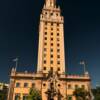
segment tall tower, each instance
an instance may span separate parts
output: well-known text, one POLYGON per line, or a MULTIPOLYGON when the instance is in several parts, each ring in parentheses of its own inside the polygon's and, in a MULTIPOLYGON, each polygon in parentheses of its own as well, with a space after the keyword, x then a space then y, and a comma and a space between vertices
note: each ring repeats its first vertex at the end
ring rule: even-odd
MULTIPOLYGON (((62 15, 61 17, 61 14, 60 7, 57 7, 56 4, 56 0, 45 0, 45 3, 40 16, 39 35, 39 39, 38 58, 37 73, 23 72, 16 72, 16 68, 12 69, 10 77, 10 82, 9 87, 8 96, 7 100, 20 100, 25 100, 29 94, 29 88, 33 89, 35 88, 41 92, 42 100, 64 100, 68 99, 72 100, 76 100, 75 96, 73 96, 73 93, 77 87, 82 88, 83 88, 87 91, 89 91, 91 90, 90 86, 90 82, 91 80, 88 74, 82 75, 69 75, 64 74, 65 72, 65 63, 64 44, 64 26, 63 28, 64 20, 62 15)), ((88 99, 90 100, 90 94, 88 99)))
POLYGON ((65 62, 64 45, 64 26, 63 28, 64 20, 62 15, 61 17, 61 14, 60 7, 57 7, 56 4, 56 0, 45 0, 45 3, 40 16, 40 20, 39 33, 39 40, 38 55, 38 59, 37 72, 49 73, 48 72, 48 71, 53 70, 53 72, 57 71, 61 74, 65 72, 65 62))

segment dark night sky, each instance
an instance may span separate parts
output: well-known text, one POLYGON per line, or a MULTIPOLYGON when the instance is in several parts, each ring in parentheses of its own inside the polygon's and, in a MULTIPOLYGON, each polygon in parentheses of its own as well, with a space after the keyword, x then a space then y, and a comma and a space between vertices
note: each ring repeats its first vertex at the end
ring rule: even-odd
MULTIPOLYGON (((0 0, 0 81, 3 82, 9 82, 9 76, 11 68, 15 66, 15 63, 11 61, 18 56, 19 60, 19 65, 17 70, 20 71, 27 70, 31 71, 36 70, 37 57, 38 39, 38 29, 39 17, 43 4, 43 0, 0 0)), ((60 4, 62 11, 63 16, 64 14, 65 22, 65 40, 66 60, 66 67, 70 74, 71 73, 83 74, 83 67, 79 65, 80 60, 84 59, 87 63, 87 69, 91 75, 92 81, 93 86, 94 86, 98 83, 100 83, 100 76, 99 78, 100 72, 100 5, 99 0, 98 1, 94 0, 58 0, 59 6, 60 4)))

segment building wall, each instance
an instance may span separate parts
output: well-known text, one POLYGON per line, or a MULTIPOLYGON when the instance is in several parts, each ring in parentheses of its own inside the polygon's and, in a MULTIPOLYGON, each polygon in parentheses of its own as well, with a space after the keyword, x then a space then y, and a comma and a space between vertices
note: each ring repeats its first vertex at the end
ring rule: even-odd
MULTIPOLYGON (((25 74, 20 73, 22 74, 18 73, 21 75, 19 77, 16 73, 11 80, 13 80, 14 84, 11 84, 10 82, 10 87, 14 87, 12 88, 9 88, 9 90, 12 90, 13 89, 12 95, 13 96, 9 98, 11 99, 8 98, 7 100, 15 100, 15 96, 18 95, 20 96, 20 100, 23 100, 23 96, 25 96, 26 94, 26 97, 29 93, 30 88, 35 88, 41 91, 42 99, 43 100, 48 100, 48 95, 46 93, 47 91, 50 87, 50 78, 44 79, 46 78, 39 78, 41 79, 36 78, 32 78, 33 75, 28 78, 25 78, 25 76, 29 76, 29 74, 28 73, 24 75, 25 74), (24 85, 27 83, 27 86, 24 85), (19 86, 18 84, 19 82, 19 86)), ((56 81, 56 83, 54 87, 54 89, 58 92, 59 90, 62 96, 61 100, 65 100, 64 99, 66 100, 66 96, 68 99, 68 97, 72 97, 72 100, 76 100, 74 96, 73 97, 73 93, 75 90, 76 86, 82 88, 80 87, 84 87, 87 91, 91 91, 89 90, 90 86, 90 78, 86 76, 82 77, 71 77, 71 80, 66 77, 63 76, 62 78, 64 79, 60 79, 60 77, 55 77, 54 82, 56 81)), ((57 94, 54 98, 54 100, 58 100, 57 97, 58 97, 57 94)), ((11 96, 11 94, 10 93, 7 95, 11 96)))
MULTIPOLYGON (((11 98, 9 99, 8 97, 8 100, 15 100, 15 96, 18 95, 19 95, 21 100, 23 100, 23 96, 27 96, 29 93, 30 89, 35 87, 36 89, 41 90, 41 80, 37 80, 27 79, 22 78, 18 79, 15 78, 14 82, 15 80, 14 84, 14 88, 12 89, 14 89, 12 93, 13 94, 11 98), (18 86, 18 84, 19 84, 19 85, 18 86), (33 85, 34 85, 34 86, 33 87, 33 85)), ((11 96, 10 94, 9 96, 11 96)), ((24 77, 24 76, 23 75, 23 77, 24 77)))

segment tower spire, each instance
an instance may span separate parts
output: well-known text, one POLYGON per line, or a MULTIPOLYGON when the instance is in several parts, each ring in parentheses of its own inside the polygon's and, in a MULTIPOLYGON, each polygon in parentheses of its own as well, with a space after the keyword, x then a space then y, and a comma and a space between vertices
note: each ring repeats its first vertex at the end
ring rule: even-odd
POLYGON ((46 7, 55 7, 56 5, 56 0, 45 0, 46 7))

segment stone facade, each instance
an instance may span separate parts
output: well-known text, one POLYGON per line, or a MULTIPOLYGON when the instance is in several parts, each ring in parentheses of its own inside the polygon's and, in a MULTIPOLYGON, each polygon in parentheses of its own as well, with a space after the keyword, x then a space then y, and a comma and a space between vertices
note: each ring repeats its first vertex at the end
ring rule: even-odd
POLYGON ((64 19, 62 15, 61 17, 61 12, 60 7, 57 7, 56 4, 56 0, 45 0, 45 3, 40 16, 39 34, 39 38, 38 57, 37 72, 35 73, 22 72, 17 72, 15 68, 12 69, 10 79, 10 83, 8 96, 8 100, 17 100, 16 98, 20 97, 20 99, 18 100, 27 100, 24 98, 26 98, 29 92, 30 88, 32 88, 34 87, 41 91, 42 99, 43 100, 76 100, 74 96, 73 95, 73 91, 78 87, 83 87, 87 90, 90 91, 90 81, 91 81, 89 76, 88 73, 84 73, 86 74, 80 76, 76 75, 66 75, 65 72, 65 61, 64 42, 64 29, 63 25, 64 23, 64 19))
POLYGON ((61 16, 61 14, 60 7, 56 7, 56 0, 45 0, 45 4, 42 10, 42 12, 40 16, 40 20, 39 33, 39 44, 38 57, 38 61, 37 72, 41 72, 46 73, 52 69, 54 70, 52 71, 57 71, 57 69, 60 74, 65 73, 65 62, 64 45, 64 30, 63 26, 64 20, 63 16, 61 16))

